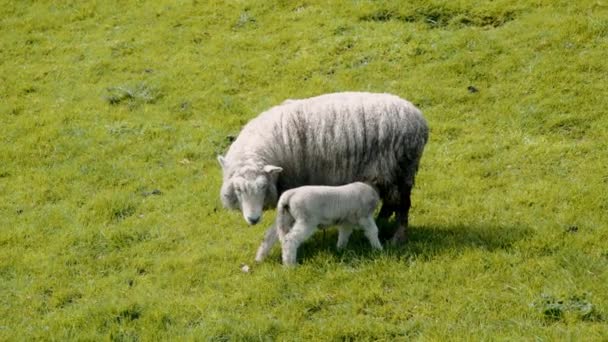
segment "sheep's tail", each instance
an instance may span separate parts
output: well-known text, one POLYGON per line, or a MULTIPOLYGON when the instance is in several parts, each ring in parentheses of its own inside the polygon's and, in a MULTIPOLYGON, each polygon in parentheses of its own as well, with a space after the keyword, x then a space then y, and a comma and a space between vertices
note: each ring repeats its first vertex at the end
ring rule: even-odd
POLYGON ((289 213, 289 200, 292 194, 293 193, 287 192, 282 195, 279 200, 277 206, 277 216, 276 221, 277 229, 281 230, 284 233, 288 233, 295 220, 293 216, 289 213))

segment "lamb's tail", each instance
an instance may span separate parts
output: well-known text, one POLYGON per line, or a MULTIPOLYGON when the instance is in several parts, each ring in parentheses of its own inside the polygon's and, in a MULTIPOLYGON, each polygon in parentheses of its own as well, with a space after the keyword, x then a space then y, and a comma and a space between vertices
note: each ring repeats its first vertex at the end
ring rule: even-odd
POLYGON ((288 192, 281 196, 277 205, 277 217, 276 221, 277 229, 279 229, 284 233, 288 233, 295 220, 293 216, 290 213, 289 200, 292 194, 288 192))

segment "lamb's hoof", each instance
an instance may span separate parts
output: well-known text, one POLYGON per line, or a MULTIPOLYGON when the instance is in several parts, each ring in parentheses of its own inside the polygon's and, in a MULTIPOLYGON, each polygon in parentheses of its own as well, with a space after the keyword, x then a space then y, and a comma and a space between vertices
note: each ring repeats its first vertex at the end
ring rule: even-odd
POLYGON ((266 259, 267 255, 266 253, 262 252, 258 252, 257 254, 256 252, 255 261, 257 263, 261 263, 266 259))

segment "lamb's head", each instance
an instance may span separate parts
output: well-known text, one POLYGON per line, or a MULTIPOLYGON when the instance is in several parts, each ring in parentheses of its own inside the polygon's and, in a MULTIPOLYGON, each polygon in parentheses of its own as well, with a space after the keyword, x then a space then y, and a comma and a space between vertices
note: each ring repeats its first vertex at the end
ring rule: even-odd
MULTIPOLYGON (((263 209, 276 205, 278 198, 276 183, 282 168, 271 165, 266 165, 260 168, 249 166, 240 168, 231 173, 230 177, 225 177, 221 189, 221 200, 226 209, 241 210, 246 222, 251 225, 257 224, 260 220, 262 216, 263 209)), ((225 176, 227 174, 229 165, 223 156, 217 156, 225 176)))

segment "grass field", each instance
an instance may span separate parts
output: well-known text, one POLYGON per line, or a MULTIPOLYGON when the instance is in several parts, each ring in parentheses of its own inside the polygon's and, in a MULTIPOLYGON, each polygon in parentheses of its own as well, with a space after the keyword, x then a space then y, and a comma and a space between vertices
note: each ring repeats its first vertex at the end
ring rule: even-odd
MULTIPOLYGON (((0 1, 0 340, 345 340, 608 340, 608 1, 460 1, 259 1, 0 1), (417 104, 429 121, 431 133, 414 191, 409 242, 403 247, 372 253, 362 234, 355 234, 345 252, 335 251, 336 232, 319 233, 302 247, 297 269, 283 269, 277 247, 264 264, 254 265, 254 253, 274 215, 271 211, 260 225, 248 228, 239 213, 223 210, 219 200, 221 173, 215 158, 249 119, 284 100, 346 90, 392 92, 417 104), (240 271, 242 262, 253 267, 250 273, 240 271)), ((390 234, 391 224, 383 226, 383 235, 390 234)))

